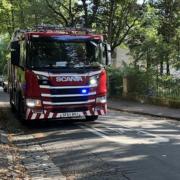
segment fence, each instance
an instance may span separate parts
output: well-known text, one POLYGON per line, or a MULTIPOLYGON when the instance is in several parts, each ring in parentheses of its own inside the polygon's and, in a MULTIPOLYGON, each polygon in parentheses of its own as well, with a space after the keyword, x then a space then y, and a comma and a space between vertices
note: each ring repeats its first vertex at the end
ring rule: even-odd
POLYGON ((158 77, 152 74, 147 74, 146 72, 142 72, 134 73, 133 75, 129 75, 125 77, 123 75, 120 71, 115 69, 108 72, 108 84, 109 90, 108 92, 109 96, 120 96, 124 95, 123 88, 123 86, 127 86, 127 97, 130 96, 137 95, 149 97, 156 97, 166 99, 171 99, 176 100, 180 102, 180 79, 174 79, 171 77, 164 76, 160 76, 158 77), (126 84, 123 84, 123 78, 126 79, 126 84))
POLYGON ((155 95, 159 97, 165 97, 163 98, 173 99, 180 100, 180 79, 169 79, 167 80, 157 79, 155 90, 155 95))
POLYGON ((171 99, 175 100, 180 101, 180 79, 164 79, 160 77, 159 78, 153 77, 155 78, 143 79, 130 79, 129 84, 130 82, 131 87, 129 93, 148 97, 157 97, 167 99, 171 99))

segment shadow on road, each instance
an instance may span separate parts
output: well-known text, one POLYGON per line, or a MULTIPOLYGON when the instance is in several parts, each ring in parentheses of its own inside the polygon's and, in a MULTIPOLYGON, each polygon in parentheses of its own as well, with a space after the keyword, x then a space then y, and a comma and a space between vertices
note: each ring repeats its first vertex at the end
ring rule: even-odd
MULTIPOLYGON (((88 123, 81 120, 77 122, 76 120, 52 121, 36 121, 26 125, 22 125, 14 115, 10 111, 7 107, 2 107, 8 111, 8 121, 7 126, 12 129, 13 137, 17 137, 14 142, 19 146, 25 158, 24 160, 27 167, 31 173, 32 179, 36 177, 40 172, 37 167, 33 168, 35 164, 41 165, 46 164, 46 160, 49 159, 62 171, 63 175, 70 179, 93 180, 103 179, 112 180, 123 180, 127 179, 140 180, 167 180, 171 179, 176 180, 180 180, 179 166, 180 158, 179 154, 180 150, 180 123, 161 119, 123 113, 111 113, 98 121, 93 123, 88 123), (122 125, 129 123, 131 128, 127 128, 122 125), (95 133, 87 130, 89 128, 94 131, 97 129, 95 133), (111 141, 112 138, 118 140, 118 142, 111 141), (17 131, 13 130, 15 126, 17 131)), ((55 178, 55 174, 49 172, 50 171, 47 167, 42 170, 43 175, 50 178, 55 178)), ((0 93, 1 102, 6 101, 8 97, 0 93)))

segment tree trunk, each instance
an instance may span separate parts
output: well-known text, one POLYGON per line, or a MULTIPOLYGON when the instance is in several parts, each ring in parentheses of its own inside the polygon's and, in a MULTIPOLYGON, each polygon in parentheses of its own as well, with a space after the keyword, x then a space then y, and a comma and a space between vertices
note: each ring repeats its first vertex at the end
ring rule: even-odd
POLYGON ((82 0, 84 13, 85 27, 88 28, 90 27, 88 17, 88 5, 86 4, 86 0, 82 0))
POLYGON ((18 0, 20 1, 17 3, 19 3, 20 13, 20 24, 21 28, 25 28, 25 22, 24 13, 23 6, 22 2, 23 4, 22 0, 18 0))
POLYGON ((14 15, 14 11, 13 0, 10 0, 11 6, 11 23, 12 33, 14 31, 15 27, 15 20, 14 17, 15 19, 14 15))
POLYGON ((146 59, 147 67, 146 71, 148 72, 151 66, 150 59, 150 52, 148 47, 147 52, 147 58, 146 59))
POLYGON ((163 66, 163 56, 160 62, 160 74, 162 77, 163 73, 163 69, 164 71, 163 66))
POLYGON ((169 75, 170 75, 170 71, 169 62, 169 57, 167 57, 166 64, 166 74, 169 75))
POLYGON ((113 34, 112 36, 113 30, 112 32, 113 24, 113 20, 115 12, 115 0, 112 0, 110 4, 110 11, 108 12, 110 12, 109 16, 108 25, 108 33, 107 31, 108 35, 109 39, 108 37, 109 40, 108 40, 111 45, 112 51, 114 51, 115 47, 113 49, 112 44, 112 38, 113 34))

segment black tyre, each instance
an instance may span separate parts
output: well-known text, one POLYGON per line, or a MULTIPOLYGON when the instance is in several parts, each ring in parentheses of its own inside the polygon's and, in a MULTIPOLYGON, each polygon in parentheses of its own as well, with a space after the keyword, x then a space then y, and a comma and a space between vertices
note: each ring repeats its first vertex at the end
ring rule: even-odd
POLYGON ((19 97, 18 110, 18 116, 20 120, 20 121, 24 122, 25 120, 25 113, 24 102, 22 98, 23 97, 19 97))
POLYGON ((94 121, 98 119, 98 118, 97 114, 96 116, 86 116, 86 121, 94 121))

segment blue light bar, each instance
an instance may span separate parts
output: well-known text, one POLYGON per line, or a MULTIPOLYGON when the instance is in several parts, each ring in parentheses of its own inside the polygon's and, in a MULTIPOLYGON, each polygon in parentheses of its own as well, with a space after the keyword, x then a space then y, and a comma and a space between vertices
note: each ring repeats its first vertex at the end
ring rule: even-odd
POLYGON ((53 39, 61 41, 68 41, 66 42, 71 41, 87 41, 91 39, 89 36, 75 36, 69 35, 65 35, 63 36, 56 36, 52 37, 53 39))

